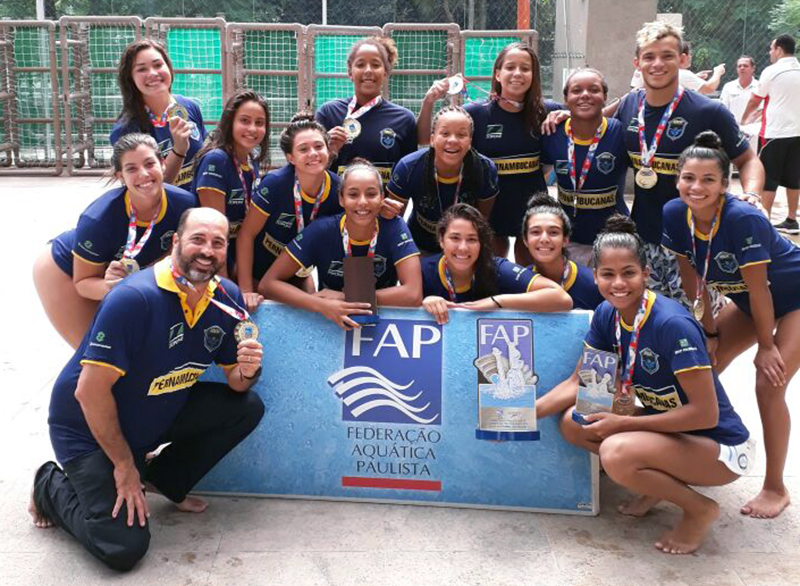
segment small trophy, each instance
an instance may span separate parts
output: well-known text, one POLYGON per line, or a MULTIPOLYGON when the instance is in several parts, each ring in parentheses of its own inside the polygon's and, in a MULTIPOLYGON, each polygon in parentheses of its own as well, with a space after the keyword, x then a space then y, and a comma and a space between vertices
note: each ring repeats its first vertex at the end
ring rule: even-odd
POLYGON ((614 404, 618 358, 616 354, 608 352, 585 348, 583 352, 578 370, 579 383, 576 404, 572 416, 573 420, 581 425, 590 424, 585 418, 588 414, 603 412, 611 412, 614 404))
POLYGON ((369 303, 371 314, 367 315, 360 314, 348 316, 355 322, 364 325, 373 325, 378 323, 376 292, 376 280, 374 272, 374 258, 369 256, 356 257, 348 256, 343 260, 344 282, 344 290, 345 300, 349 302, 360 302, 369 303))

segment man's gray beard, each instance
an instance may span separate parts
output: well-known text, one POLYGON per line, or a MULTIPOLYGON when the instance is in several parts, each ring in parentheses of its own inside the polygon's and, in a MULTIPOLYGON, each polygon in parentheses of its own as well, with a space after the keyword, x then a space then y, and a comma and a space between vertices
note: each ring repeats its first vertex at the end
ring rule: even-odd
POLYGON ((209 273, 202 272, 191 268, 191 263, 194 257, 188 258, 184 256, 181 244, 178 241, 177 249, 178 265, 181 273, 192 283, 207 283, 216 276, 221 267, 215 263, 214 258, 212 261, 211 272, 209 273))

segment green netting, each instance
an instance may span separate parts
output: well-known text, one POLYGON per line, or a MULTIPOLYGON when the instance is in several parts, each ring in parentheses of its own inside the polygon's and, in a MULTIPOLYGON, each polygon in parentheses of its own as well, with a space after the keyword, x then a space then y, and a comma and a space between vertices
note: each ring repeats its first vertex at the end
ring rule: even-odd
POLYGON ((89 56, 92 67, 97 68, 117 67, 121 55, 128 44, 135 40, 135 30, 130 26, 113 26, 103 25, 101 26, 92 26, 89 30, 88 36, 89 46, 89 56))
POLYGON ((490 77, 492 73, 492 68, 495 58, 502 48, 511 43, 519 42, 521 38, 508 36, 510 37, 487 37, 467 38, 465 44, 465 69, 464 73, 467 78, 474 76, 481 76, 490 77))
POLYGON ((52 124, 38 123, 26 123, 18 125, 17 132, 20 148, 20 161, 26 164, 32 164, 53 163, 55 160, 55 152, 54 148, 55 138, 52 124))
POLYGON ((214 121, 219 119, 223 106, 222 91, 220 29, 195 29, 173 28, 167 33, 167 47, 175 69, 220 69, 219 74, 197 73, 176 74, 173 83, 172 92, 198 100, 205 120, 214 121))
POLYGON ((265 76, 249 75, 245 81, 245 86, 256 91, 267 100, 270 110, 270 118, 272 122, 288 122, 298 109, 298 98, 297 79, 292 76, 265 76))
POLYGON ((314 71, 317 73, 330 73, 347 74, 347 55, 352 45, 357 41, 366 37, 357 35, 320 35, 315 38, 315 58, 314 71))
POLYGON ((315 80, 314 95, 314 102, 318 108, 322 104, 332 99, 349 97, 353 95, 354 91, 353 85, 349 78, 344 79, 340 78, 323 78, 315 80))
POLYGON ((447 44, 448 36, 447 31, 392 31, 392 37, 398 47, 398 61, 394 70, 423 69, 427 70, 434 69, 446 69, 448 58, 447 44))
POLYGON ((395 75, 389 78, 389 92, 392 102, 410 109, 415 115, 419 113, 423 97, 432 84, 443 75, 395 75))
POLYGON ((16 67, 49 67, 50 63, 49 44, 49 37, 48 32, 45 28, 27 27, 20 27, 15 29, 14 34, 14 58, 16 67))
POLYGON ((246 31, 244 41, 244 68, 250 69, 292 71, 296 72, 298 68, 297 43, 296 36, 293 31, 246 31))

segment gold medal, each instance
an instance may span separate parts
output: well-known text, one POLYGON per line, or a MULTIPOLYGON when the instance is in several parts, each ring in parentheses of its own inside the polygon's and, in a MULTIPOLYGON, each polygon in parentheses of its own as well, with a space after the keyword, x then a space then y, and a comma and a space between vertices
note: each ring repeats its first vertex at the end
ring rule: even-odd
POLYGON ((705 309, 703 300, 701 298, 697 298, 693 303, 692 308, 692 312, 696 320, 699 322, 701 321, 704 315, 705 309))
POLYGON ((235 327, 234 332, 234 337, 238 343, 250 339, 257 339, 259 332, 258 326, 252 321, 248 319, 240 321, 235 327))
POLYGON ((167 108, 167 118, 170 119, 174 117, 177 117, 187 121, 189 120, 189 115, 187 110, 182 106, 176 102, 174 102, 167 108))
POLYGON ((650 167, 641 167, 635 175, 635 181, 638 186, 644 189, 652 189, 657 183, 658 177, 655 171, 650 167))
POLYGON ((137 261, 133 258, 123 257, 120 261, 126 271, 128 275, 130 275, 139 271, 140 267, 137 261))
POLYGON ((347 141, 350 142, 354 141, 361 133, 361 124, 357 119, 353 118, 348 118, 343 121, 343 126, 347 136, 347 141))

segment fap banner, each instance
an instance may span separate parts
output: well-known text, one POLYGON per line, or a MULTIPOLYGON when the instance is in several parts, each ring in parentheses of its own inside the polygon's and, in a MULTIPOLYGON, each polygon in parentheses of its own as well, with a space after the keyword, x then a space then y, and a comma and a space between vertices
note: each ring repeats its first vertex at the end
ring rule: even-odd
MULTIPOLYGON (((507 311, 488 313, 454 310, 447 325, 438 326, 423 309, 381 308, 379 323, 346 333, 321 316, 267 302, 252 317, 258 324, 264 350, 263 373, 255 388, 268 408, 259 427, 208 474, 196 489, 206 492, 305 498, 338 499, 594 514, 598 513, 597 462, 585 452, 567 444, 559 434, 556 417, 537 422, 534 400, 570 375, 578 361, 591 313, 579 311, 556 314, 532 314, 507 311)), ((210 377, 223 380, 217 370, 210 377)))

